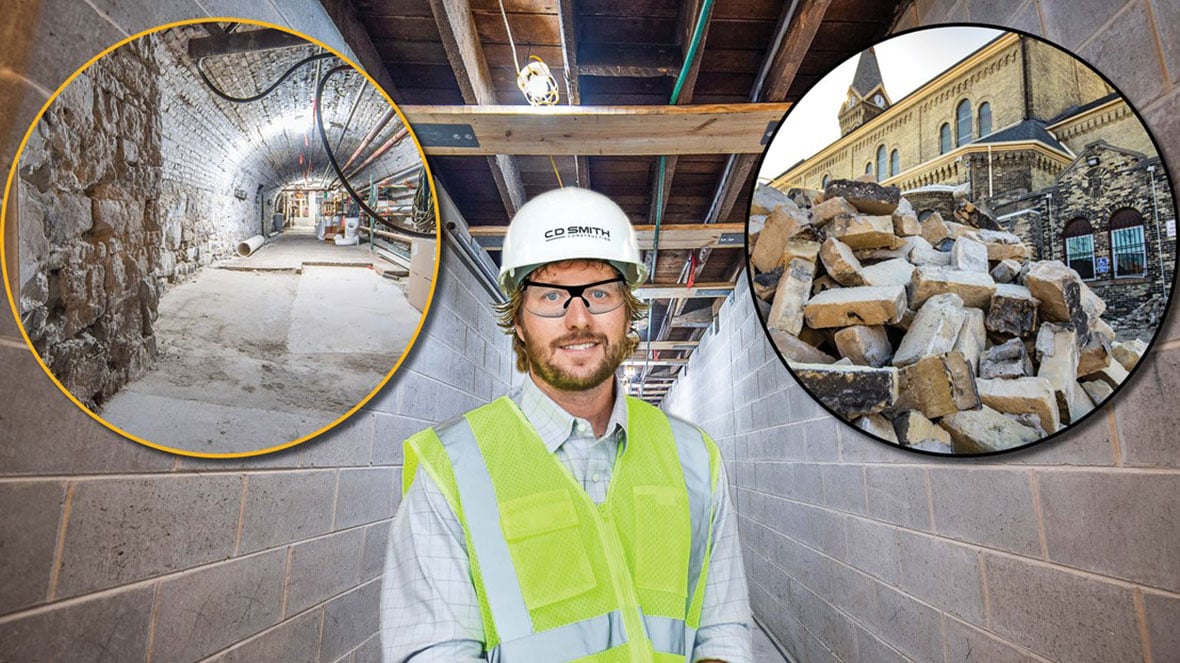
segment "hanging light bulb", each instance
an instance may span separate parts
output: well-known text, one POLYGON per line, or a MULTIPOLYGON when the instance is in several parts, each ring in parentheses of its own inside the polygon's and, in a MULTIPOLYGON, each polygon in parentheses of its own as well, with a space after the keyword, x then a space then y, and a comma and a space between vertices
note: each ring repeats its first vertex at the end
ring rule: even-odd
POLYGON ((557 84, 548 67, 538 56, 531 55, 529 61, 518 73, 517 82, 518 87, 524 95, 530 105, 535 106, 553 105, 558 103, 559 97, 557 84))

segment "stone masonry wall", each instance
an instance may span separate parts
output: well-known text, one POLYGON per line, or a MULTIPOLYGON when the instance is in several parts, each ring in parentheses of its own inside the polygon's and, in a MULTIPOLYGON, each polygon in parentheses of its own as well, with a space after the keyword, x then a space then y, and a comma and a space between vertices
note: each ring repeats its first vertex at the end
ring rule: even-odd
MULTIPOLYGON (((759 326, 744 280, 721 311, 717 332, 707 335, 666 401, 667 408, 703 425, 720 441, 732 477, 754 612, 797 661, 1170 661, 1180 649, 1180 541, 1175 534, 1180 512, 1180 449, 1174 432, 1180 424, 1174 403, 1180 384, 1180 323, 1173 313, 1137 372, 1107 406, 1068 432, 1024 452, 971 460, 913 455, 863 437, 819 408, 783 368, 759 326)), ((1002 24, 1044 35, 1087 58, 1130 95, 1159 140, 1162 153, 1175 169, 1180 163, 1180 125, 1173 111, 1180 98, 1180 7, 1173 2, 931 1, 910 4, 896 29, 941 22, 974 20, 1002 24), (1129 42, 1167 45, 1128 49, 1129 42)))
MULTIPOLYGON (((414 350, 388 386, 345 424, 309 443, 256 460, 216 461, 181 458, 149 449, 111 433, 76 407, 53 385, 25 345, 11 315, 0 316, 0 506, 0 651, 4 659, 93 661, 294 660, 355 663, 380 660, 378 605, 389 523, 398 502, 403 437, 505 391, 513 376, 510 345, 495 327, 486 294, 461 264, 445 257, 430 317, 414 350)), ((201 4, 188 0, 173 3, 46 0, 12 7, 13 34, 34 36, 0 41, 0 101, 15 133, 22 133, 52 90, 92 55, 127 35, 179 17, 207 15, 201 4)), ((334 24, 317 4, 298 0, 219 4, 213 11, 276 22, 317 37, 348 53, 334 24)), ((16 219, 5 210, 5 250, 10 267, 15 259, 16 219)), ((0 162, 11 163, 18 140, 5 133, 0 162)))

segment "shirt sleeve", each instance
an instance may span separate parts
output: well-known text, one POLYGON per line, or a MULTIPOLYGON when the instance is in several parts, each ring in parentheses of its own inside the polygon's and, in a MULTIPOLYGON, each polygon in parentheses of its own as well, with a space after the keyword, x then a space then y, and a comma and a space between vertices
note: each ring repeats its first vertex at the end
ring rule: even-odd
POLYGON ((411 487, 404 497, 392 523, 381 598, 381 635, 385 663, 462 662, 484 661, 484 629, 474 588, 461 524, 445 497, 429 475, 419 467, 411 487))
POLYGON ((748 663, 752 661, 751 644, 751 615, 746 581, 734 513, 731 507, 726 469, 722 462, 712 499, 713 515, 713 548, 705 586, 700 627, 697 632, 691 661, 718 660, 733 663, 748 663))

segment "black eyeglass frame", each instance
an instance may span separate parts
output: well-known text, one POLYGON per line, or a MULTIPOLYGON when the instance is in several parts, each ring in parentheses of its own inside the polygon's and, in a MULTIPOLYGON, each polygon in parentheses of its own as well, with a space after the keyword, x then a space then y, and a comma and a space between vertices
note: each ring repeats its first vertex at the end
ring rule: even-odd
POLYGON ((569 295, 563 306, 562 316, 547 316, 528 309, 533 314, 542 317, 563 317, 568 310, 569 305, 575 297, 581 299, 587 310, 591 315, 599 315, 611 312, 623 305, 625 299, 621 300, 619 304, 607 310, 597 312, 591 311, 589 301, 585 298, 583 293, 590 288, 616 282, 626 283, 626 279, 621 276, 581 285, 564 285, 533 281, 526 279, 521 283, 522 289, 530 286, 534 286, 558 289, 566 291, 569 295))

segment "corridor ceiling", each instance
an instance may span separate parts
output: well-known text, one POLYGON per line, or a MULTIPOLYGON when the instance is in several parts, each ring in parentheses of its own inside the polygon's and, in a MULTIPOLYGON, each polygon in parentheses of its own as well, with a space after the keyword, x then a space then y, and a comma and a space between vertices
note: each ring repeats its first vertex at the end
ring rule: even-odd
POLYGON ((564 183, 593 188, 617 200, 636 224, 646 256, 650 261, 657 221, 661 224, 652 280, 639 291, 653 304, 651 329, 639 329, 644 342, 629 363, 630 393, 659 402, 743 272, 744 223, 761 153, 783 112, 826 73, 883 37, 894 23, 901 2, 866 3, 859 0, 716 0, 503 0, 509 31, 497 0, 321 0, 362 63, 384 84, 414 127, 432 167, 468 223, 471 235, 496 259, 502 234, 514 210, 531 197, 557 186, 556 167, 564 183), (532 54, 545 60, 558 82, 561 105, 548 109, 530 109, 515 85, 515 65, 508 34, 522 63, 532 54), (708 6, 697 55, 686 63, 702 4, 708 6), (674 106, 670 101, 683 67, 683 82, 674 106))

